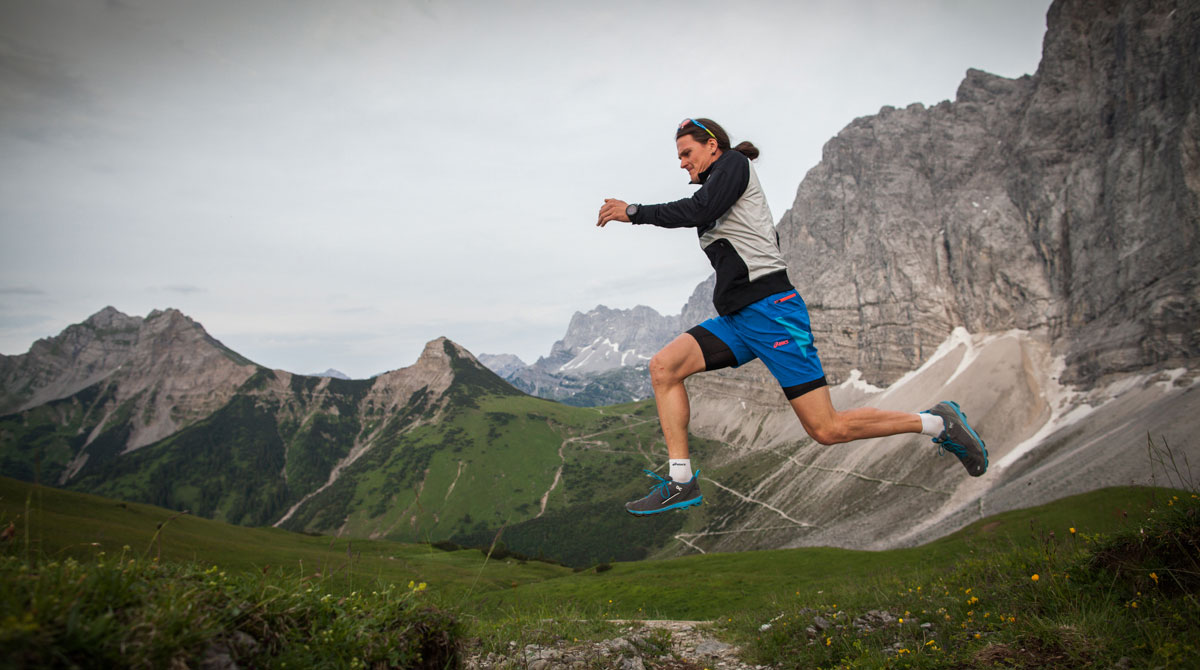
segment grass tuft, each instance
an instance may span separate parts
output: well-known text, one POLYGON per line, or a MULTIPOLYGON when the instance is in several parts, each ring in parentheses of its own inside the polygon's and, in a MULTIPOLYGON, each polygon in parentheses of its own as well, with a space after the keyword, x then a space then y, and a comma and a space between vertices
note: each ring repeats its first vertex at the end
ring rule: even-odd
POLYGON ((14 555, 0 558, 0 655, 18 667, 57 668, 157 668, 194 667, 231 661, 241 666, 275 668, 341 667, 350 668, 389 667, 436 668, 457 667, 459 624, 451 614, 421 602, 425 584, 402 587, 378 584, 340 595, 327 591, 324 577, 289 574, 279 568, 253 572, 228 572, 216 566, 162 562, 134 557, 128 548, 115 557, 99 551, 92 560, 37 560, 31 563, 14 555))
POLYGON ((1074 528, 1035 532, 1027 543, 969 553, 946 572, 906 578, 880 578, 825 591, 825 600, 816 607, 798 602, 762 624, 768 613, 761 611, 726 620, 726 632, 741 642, 750 661, 785 668, 1082 668, 1116 663, 1121 667, 1186 668, 1200 657, 1200 605, 1196 599, 1200 580, 1200 496, 1175 491, 1149 509, 1145 518, 1109 535, 1083 533, 1074 528))

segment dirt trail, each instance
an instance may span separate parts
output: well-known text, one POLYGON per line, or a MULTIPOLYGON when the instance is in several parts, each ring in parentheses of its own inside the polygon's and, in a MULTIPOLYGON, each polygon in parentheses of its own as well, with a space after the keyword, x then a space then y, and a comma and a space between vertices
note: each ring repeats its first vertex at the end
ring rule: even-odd
POLYGON ((765 667, 746 663, 739 658, 740 648, 717 639, 712 630, 712 621, 655 620, 647 621, 611 620, 620 627, 620 636, 600 641, 578 642, 562 642, 544 646, 532 644, 523 645, 512 640, 506 653, 469 652, 463 666, 469 670, 487 670, 503 668, 528 668, 532 670, 549 670, 561 668, 617 669, 642 668, 646 670, 700 670, 704 668, 720 668, 724 670, 761 670, 765 667))
MULTIPOLYGON (((533 518, 539 518, 544 515, 551 494, 559 485, 565 460, 564 450, 570 444, 584 441, 608 433, 632 428, 653 421, 657 421, 657 418, 638 421, 608 428, 594 433, 568 438, 562 441, 558 450, 559 464, 552 482, 550 486, 540 499, 540 508, 538 514, 533 518)), ((631 419, 634 415, 618 415, 624 419, 631 419)))

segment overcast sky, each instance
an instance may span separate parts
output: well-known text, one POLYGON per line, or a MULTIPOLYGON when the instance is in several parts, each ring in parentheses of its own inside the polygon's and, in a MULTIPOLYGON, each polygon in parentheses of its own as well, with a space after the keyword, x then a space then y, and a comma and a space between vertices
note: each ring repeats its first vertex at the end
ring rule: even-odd
POLYGON ((856 117, 877 113, 880 107, 951 100, 968 67, 1014 78, 1037 70, 1049 0, 648 2, 496 1, 326 2, 322 0, 0 0, 0 353, 12 355, 109 305, 134 316, 169 307, 181 309, 228 346, 263 365, 307 374, 333 367, 358 378, 412 364, 426 341, 445 335, 476 353, 514 353, 531 363, 563 335, 573 312, 644 305, 675 315, 710 270, 692 232, 593 223, 605 196, 652 204, 688 196, 693 190, 675 158, 673 131, 683 117, 710 116, 763 151, 756 165, 776 220, 787 210, 805 173, 819 162, 822 145, 856 117))

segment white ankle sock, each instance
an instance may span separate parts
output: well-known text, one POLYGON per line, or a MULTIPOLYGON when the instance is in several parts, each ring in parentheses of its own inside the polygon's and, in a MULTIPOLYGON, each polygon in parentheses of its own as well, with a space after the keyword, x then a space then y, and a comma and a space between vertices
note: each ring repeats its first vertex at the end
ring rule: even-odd
POLYGON ((937 437, 945 430, 944 421, 940 416, 923 412, 918 415, 921 419, 922 425, 921 433, 933 437, 937 437))
POLYGON ((669 475, 672 480, 679 483, 686 483, 690 481, 693 475, 690 463, 690 459, 669 459, 669 475))

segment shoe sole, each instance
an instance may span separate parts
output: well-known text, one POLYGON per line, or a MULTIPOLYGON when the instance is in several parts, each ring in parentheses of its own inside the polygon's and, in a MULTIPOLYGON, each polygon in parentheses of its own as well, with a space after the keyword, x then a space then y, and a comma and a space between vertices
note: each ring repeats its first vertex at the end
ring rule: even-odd
POLYGON ((627 513, 636 516, 644 516, 656 514, 676 509, 682 509, 701 504, 704 496, 700 495, 695 498, 679 502, 656 510, 644 511, 637 511, 626 508, 627 513))
POLYGON ((973 476, 981 476, 986 473, 989 466, 989 460, 985 442, 978 435, 968 421, 965 415, 961 410, 957 403, 953 401, 945 401, 945 404, 949 406, 956 414, 961 424, 979 444, 983 455, 984 465, 983 472, 973 476))

